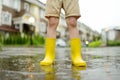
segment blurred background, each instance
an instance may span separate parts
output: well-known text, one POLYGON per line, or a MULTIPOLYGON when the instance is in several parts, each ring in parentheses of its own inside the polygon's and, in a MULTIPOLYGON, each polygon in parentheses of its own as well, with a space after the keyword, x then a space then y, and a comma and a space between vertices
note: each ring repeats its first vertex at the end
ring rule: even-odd
POLYGON ((45 39, 47 31, 48 21, 45 17, 45 12, 46 0, 0 0, 0 80, 119 80, 120 78, 120 14, 120 0, 79 0, 81 16, 82 17, 78 19, 77 25, 79 32, 80 36, 78 37, 81 39, 82 45, 82 56, 84 60, 85 60, 87 64, 87 68, 81 67, 76 67, 71 64, 71 60, 70 53, 71 53, 69 41, 69 35, 66 22, 65 19, 65 14, 63 9, 61 9, 61 12, 59 24, 57 27, 57 32, 56 39, 57 37, 56 46, 57 44, 56 55, 55 64, 50 66, 40 66, 39 63, 44 57, 45 53, 45 49, 44 47, 45 43, 45 39), (111 47, 111 46, 115 46, 116 47, 111 47))
MULTIPOLYGON (((45 42, 45 38, 47 31, 47 20, 45 17, 45 10, 46 0, 0 0, 0 46, 25 46, 39 46, 43 47, 45 42)), ((120 46, 120 25, 119 20, 120 22, 120 15, 119 17, 120 11, 120 1, 118 0, 81 0, 79 1, 80 7, 80 9, 82 17, 79 19, 77 23, 79 32, 83 47, 90 47, 109 46, 120 46)), ((61 13, 60 20, 59 24, 57 28, 57 40, 56 45, 60 47, 69 47, 69 35, 65 19, 64 11, 62 9, 61 13)))

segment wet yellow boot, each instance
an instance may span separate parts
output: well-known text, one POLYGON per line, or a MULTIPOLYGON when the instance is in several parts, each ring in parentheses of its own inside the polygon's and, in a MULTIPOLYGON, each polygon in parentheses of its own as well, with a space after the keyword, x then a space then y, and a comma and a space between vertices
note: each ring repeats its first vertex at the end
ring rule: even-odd
POLYGON ((86 66, 86 62, 82 59, 81 52, 81 43, 79 38, 73 38, 70 40, 71 48, 71 53, 72 51, 71 56, 72 64, 75 66, 86 66))
POLYGON ((45 66, 50 65, 54 62, 55 56, 55 51, 56 43, 56 39, 54 38, 46 38, 46 50, 45 57, 40 63, 40 65, 44 65, 45 66))

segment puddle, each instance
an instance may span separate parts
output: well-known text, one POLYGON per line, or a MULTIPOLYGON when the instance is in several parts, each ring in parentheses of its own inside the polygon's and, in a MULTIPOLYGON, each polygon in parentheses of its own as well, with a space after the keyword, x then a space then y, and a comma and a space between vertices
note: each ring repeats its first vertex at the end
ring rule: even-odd
POLYGON ((85 68, 83 67, 79 67, 71 66, 71 65, 70 61, 67 62, 62 60, 62 63, 61 61, 55 62, 55 65, 49 66, 39 66, 39 62, 40 55, 41 57, 42 59, 44 54, 35 56, 12 56, 4 58, 0 58, 0 80, 71 80, 71 79, 73 80, 80 79, 80 72, 78 71, 85 70, 85 68))
MULTIPOLYGON (((39 61, 43 60, 44 54, 38 54, 38 53, 35 55, 16 55, 18 56, 10 55, 4 55, 2 54, 0 58, 0 80, 119 80, 120 76, 120 54, 117 50, 116 54, 114 53, 109 53, 115 55, 110 55, 108 54, 104 55, 100 55, 93 53, 95 54, 88 53, 93 50, 91 50, 91 49, 85 52, 83 52, 83 58, 87 63, 87 67, 76 67, 71 65, 70 55, 70 51, 69 50, 61 49, 57 52, 56 58, 55 65, 47 66, 41 66, 39 65, 39 61)), ((105 51, 104 53, 106 53, 105 51)))

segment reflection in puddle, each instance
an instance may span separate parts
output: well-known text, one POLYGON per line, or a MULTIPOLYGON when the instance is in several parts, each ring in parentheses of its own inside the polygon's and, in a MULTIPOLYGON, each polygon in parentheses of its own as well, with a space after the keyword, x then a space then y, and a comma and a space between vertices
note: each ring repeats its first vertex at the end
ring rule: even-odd
POLYGON ((56 71, 54 66, 52 65, 50 66, 40 66, 40 69, 43 70, 44 74, 45 72, 44 80, 55 80, 55 71, 56 71))
POLYGON ((75 80, 77 80, 75 79, 80 80, 80 72, 81 70, 85 70, 85 68, 83 67, 76 67, 71 65, 70 61, 68 61, 68 62, 64 60, 56 62, 55 65, 47 66, 39 66, 39 57, 33 56, 10 56, 12 57, 0 58, 0 80, 70 80, 70 79, 75 80))
POLYGON ((85 70, 86 70, 86 67, 80 67, 72 66, 72 77, 76 80, 81 80, 81 76, 80 71, 85 70))
MULTIPOLYGON (((71 70, 69 71, 65 70, 67 71, 60 71, 54 66, 56 65, 51 65, 53 66, 40 66, 41 70, 45 72, 44 80, 71 80, 69 79, 76 80, 81 80, 81 76, 80 71, 82 70, 86 70, 86 67, 79 67, 71 66, 71 70), (70 71, 71 71, 71 72, 70 73, 70 71), (72 75, 72 76, 71 77, 71 75, 72 75)), ((63 67, 62 69, 64 69, 63 67)))

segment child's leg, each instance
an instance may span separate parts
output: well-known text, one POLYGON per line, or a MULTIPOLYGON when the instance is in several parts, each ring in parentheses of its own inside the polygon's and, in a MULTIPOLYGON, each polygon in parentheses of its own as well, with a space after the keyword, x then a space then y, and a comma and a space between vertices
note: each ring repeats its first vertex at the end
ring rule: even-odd
POLYGON ((50 17, 49 16, 48 21, 47 33, 47 37, 50 38, 56 38, 56 29, 58 25, 59 21, 59 18, 57 17, 50 17))
POLYGON ((57 17, 51 17, 47 20, 49 21, 48 24, 47 33, 46 44, 45 48, 46 46, 46 51, 44 59, 40 62, 40 65, 51 65, 54 61, 55 57, 55 53, 56 41, 56 30, 59 20, 57 17))
POLYGON ((72 53, 71 54, 72 64, 76 66, 86 66, 86 62, 82 59, 81 52, 81 44, 79 36, 79 33, 77 27, 77 18, 75 17, 67 17, 66 19, 68 27, 69 33, 70 33, 70 37, 71 51, 72 53))

